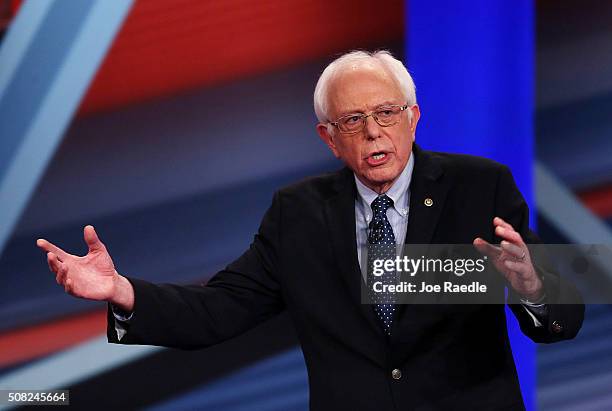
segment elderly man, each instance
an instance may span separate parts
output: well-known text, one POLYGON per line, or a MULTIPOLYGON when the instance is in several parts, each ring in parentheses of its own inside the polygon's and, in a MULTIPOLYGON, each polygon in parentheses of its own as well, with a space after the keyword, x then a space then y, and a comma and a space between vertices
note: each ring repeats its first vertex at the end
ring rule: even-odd
POLYGON ((582 323, 584 306, 555 304, 578 292, 552 272, 536 269, 525 243, 535 240, 528 227, 528 209, 506 166, 476 157, 426 152, 413 143, 420 115, 413 82, 403 64, 386 52, 351 52, 332 62, 321 75, 314 96, 318 135, 347 167, 337 172, 312 178, 278 190, 249 249, 203 286, 157 285, 120 275, 91 225, 83 233, 90 250, 86 257, 76 257, 41 239, 36 244, 47 252, 48 264, 67 293, 80 297, 109 302, 108 341, 123 344, 147 344, 183 348, 200 348, 226 341, 287 308, 294 322, 308 367, 311 410, 512 410, 524 408, 506 330, 504 305, 398 305, 391 303, 361 304, 361 249, 370 244, 473 244, 494 258, 495 266, 507 279, 513 294, 523 299, 511 307, 524 333, 537 342, 552 342, 575 337, 582 323))

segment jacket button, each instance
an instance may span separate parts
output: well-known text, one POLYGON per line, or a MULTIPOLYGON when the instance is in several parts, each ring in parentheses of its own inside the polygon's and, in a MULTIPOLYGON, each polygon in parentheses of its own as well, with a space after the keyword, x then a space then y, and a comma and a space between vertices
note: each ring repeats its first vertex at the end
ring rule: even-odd
POLYGON ((561 333, 563 330, 563 326, 557 321, 553 321, 551 325, 551 330, 555 333, 561 333))
POLYGON ((393 369, 391 373, 392 378, 396 380, 398 380, 400 379, 402 375, 401 370, 397 369, 393 369))

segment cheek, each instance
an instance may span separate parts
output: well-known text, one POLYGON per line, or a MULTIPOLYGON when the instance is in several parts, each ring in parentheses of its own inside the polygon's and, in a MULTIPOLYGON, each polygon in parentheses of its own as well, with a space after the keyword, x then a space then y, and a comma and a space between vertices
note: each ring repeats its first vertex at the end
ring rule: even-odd
POLYGON ((410 135, 408 134, 401 134, 394 139, 394 143, 395 147, 397 153, 403 156, 410 152, 412 144, 412 140, 410 135))
POLYGON ((343 144, 337 146, 341 159, 351 164, 358 164, 361 159, 361 151, 359 146, 354 144, 343 144))
POLYGON ((358 147, 354 148, 351 154, 351 155, 353 163, 357 164, 361 164, 364 163, 362 152, 360 148, 358 147))

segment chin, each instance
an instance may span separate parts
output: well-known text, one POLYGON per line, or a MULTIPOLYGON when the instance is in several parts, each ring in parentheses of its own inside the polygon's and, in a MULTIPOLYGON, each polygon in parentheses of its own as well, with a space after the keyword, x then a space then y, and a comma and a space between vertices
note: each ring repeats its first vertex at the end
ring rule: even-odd
POLYGON ((400 174, 394 171, 396 170, 389 169, 377 170, 373 172, 368 175, 369 180, 379 185, 389 183, 395 180, 395 178, 400 174))
POLYGON ((367 180, 372 186, 380 187, 392 183, 394 179, 387 176, 382 176, 378 175, 376 176, 366 176, 367 180))

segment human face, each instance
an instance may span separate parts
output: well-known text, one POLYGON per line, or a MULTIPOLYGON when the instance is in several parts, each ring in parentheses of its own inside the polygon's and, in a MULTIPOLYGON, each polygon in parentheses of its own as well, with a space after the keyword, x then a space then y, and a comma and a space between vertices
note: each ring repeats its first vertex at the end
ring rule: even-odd
MULTIPOLYGON (((405 167, 410 157, 417 123, 420 115, 418 105, 401 112, 399 123, 388 127, 382 127, 371 117, 366 118, 366 125, 361 132, 354 134, 343 134, 336 128, 329 132, 327 123, 319 123, 316 128, 320 136, 336 157, 340 159, 350 168, 364 185, 379 193, 384 193, 393 185, 405 167)), ((361 64, 347 68, 336 76, 329 85, 328 96, 328 118, 333 120, 350 113, 369 113, 384 105, 402 105, 406 103, 394 79, 382 66, 369 64, 361 64)))

